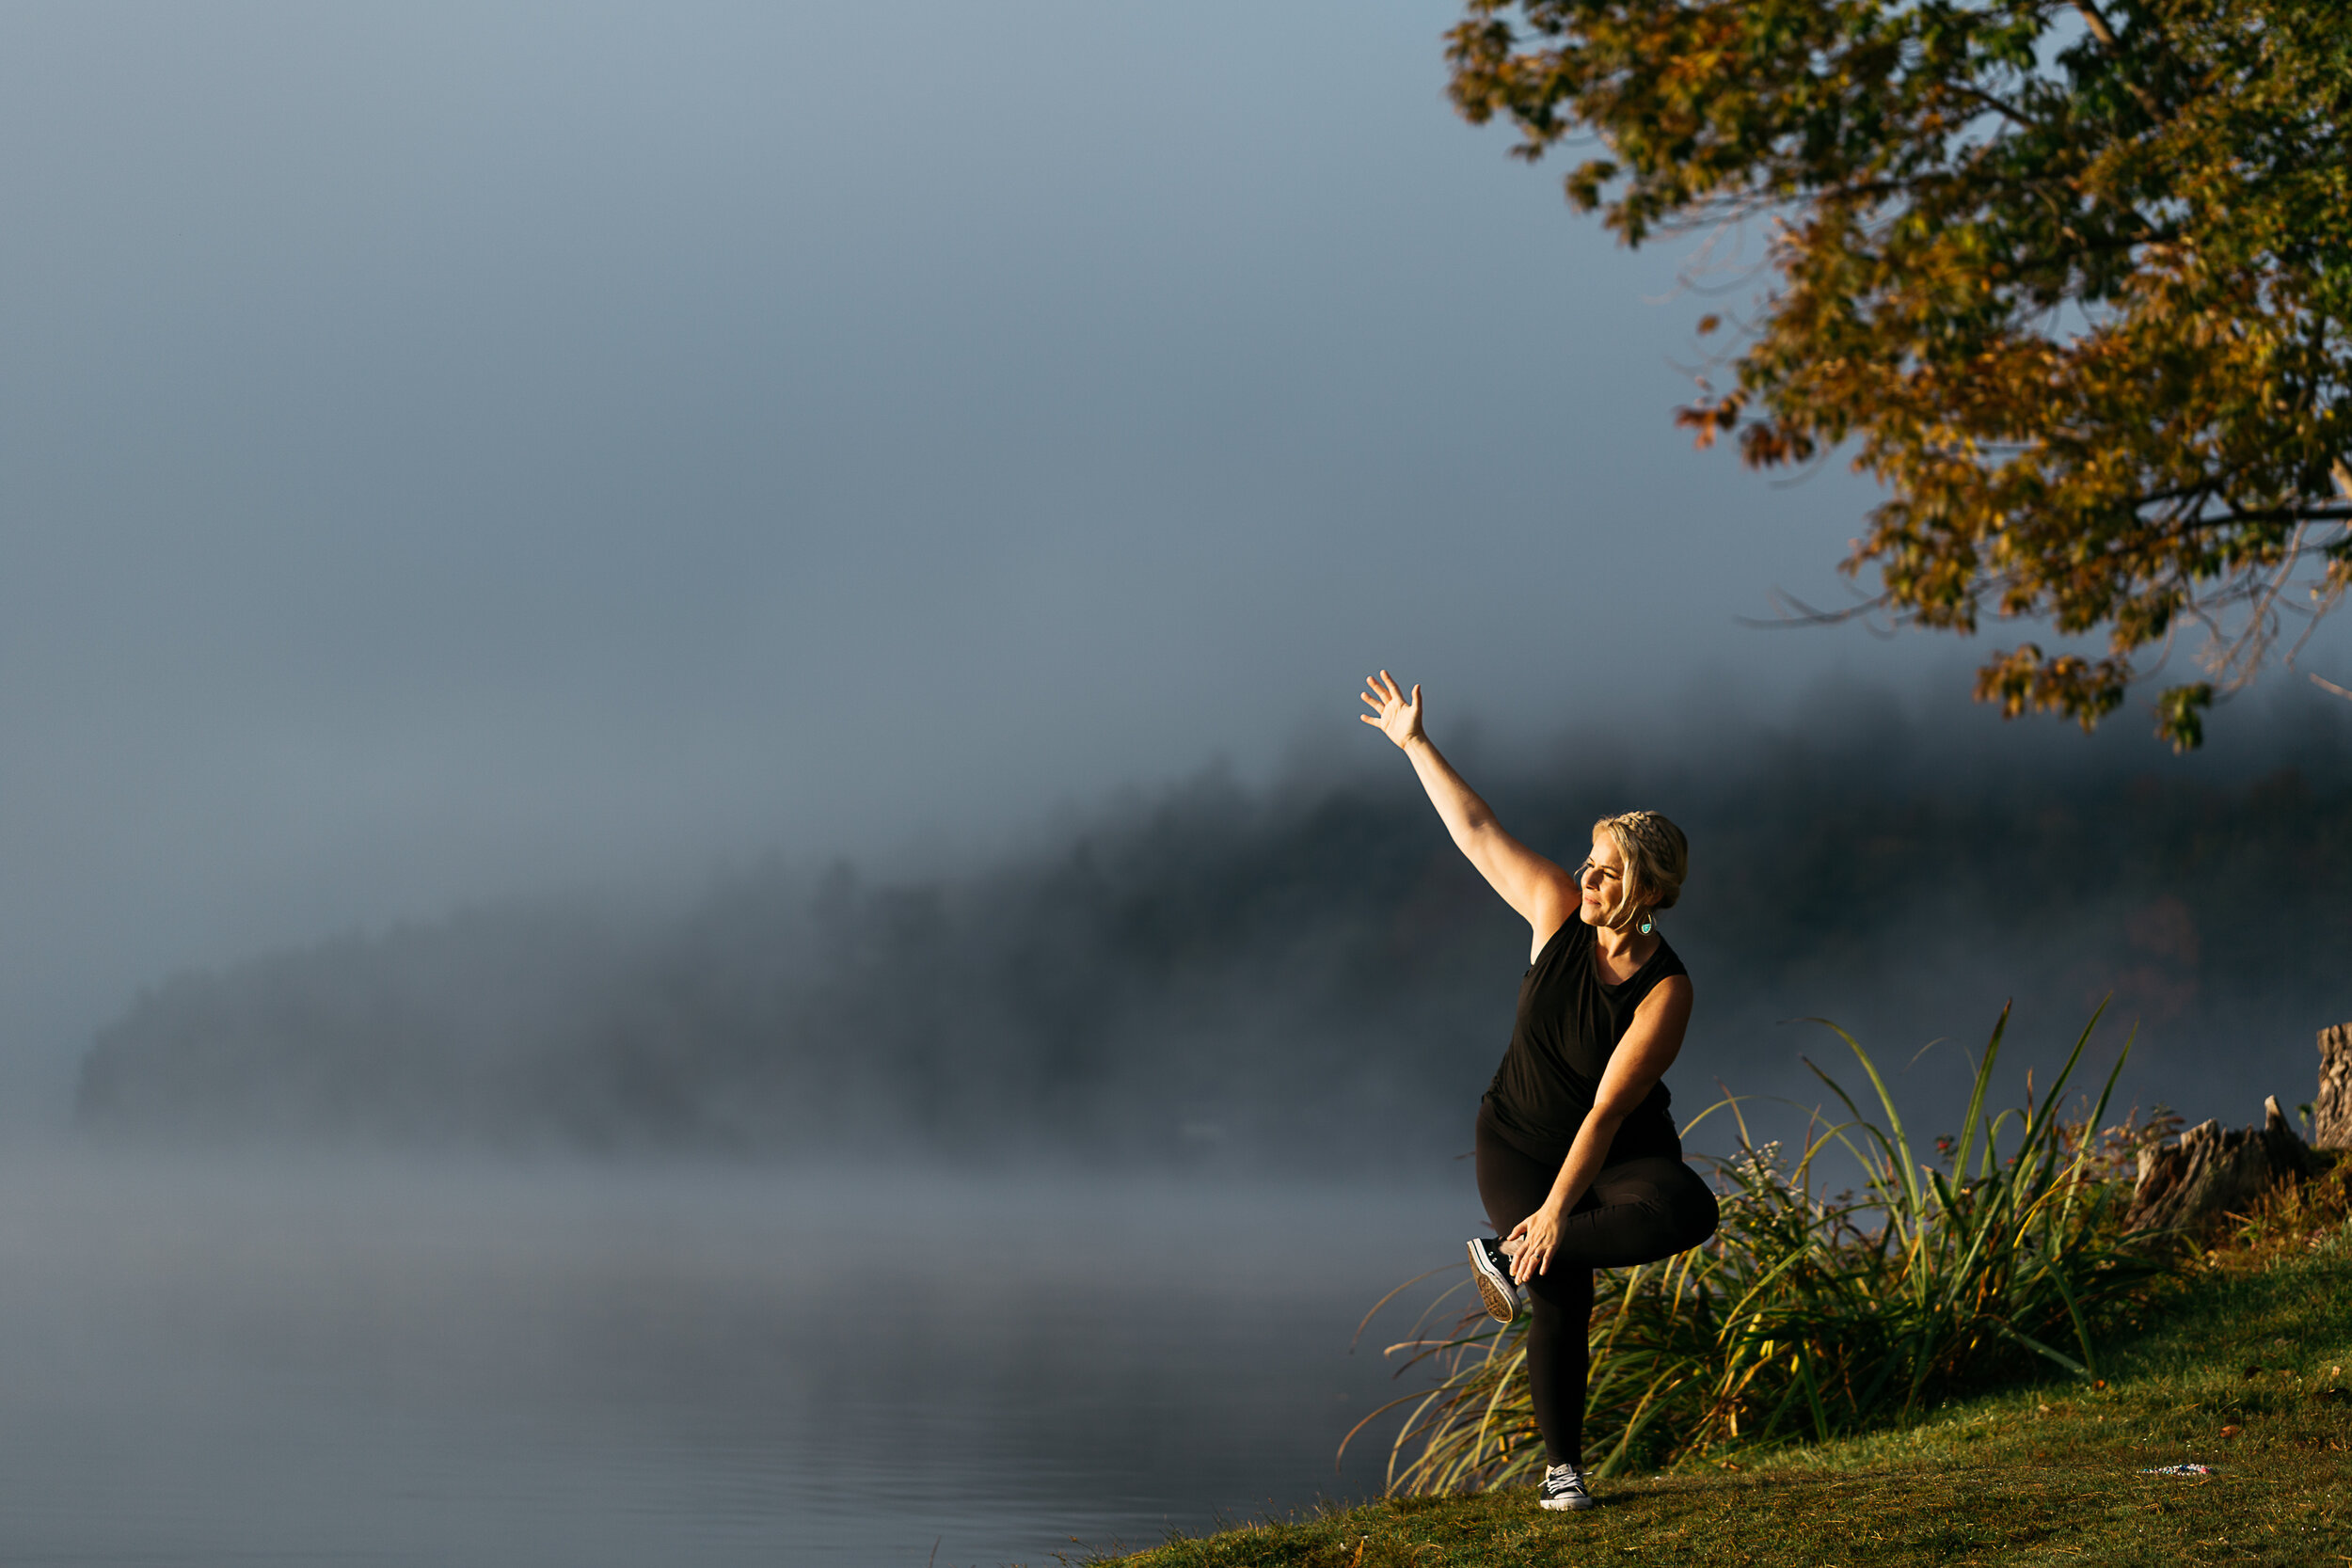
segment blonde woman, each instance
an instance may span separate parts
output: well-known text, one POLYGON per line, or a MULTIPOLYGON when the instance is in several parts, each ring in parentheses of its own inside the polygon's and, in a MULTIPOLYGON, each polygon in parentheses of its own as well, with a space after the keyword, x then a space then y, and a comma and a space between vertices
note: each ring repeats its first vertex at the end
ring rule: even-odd
POLYGON ((1527 1376, 1549 1465, 1538 1501, 1548 1510, 1592 1507, 1582 1470, 1581 1439, 1595 1269, 1651 1262, 1696 1245, 1714 1231, 1718 1207, 1706 1182, 1684 1163, 1662 1077, 1679 1052, 1693 1000, 1688 972, 1657 928, 1659 912, 1675 905, 1689 863, 1686 839, 1672 822, 1651 811, 1605 817, 1594 826, 1588 857, 1572 872, 1517 842, 1424 736, 1420 686, 1407 697, 1384 670, 1361 697, 1374 712, 1360 716, 1405 752, 1458 848, 1531 928, 1531 954, 1508 1050, 1480 1106, 1475 1128, 1477 1186, 1497 1235, 1468 1245, 1486 1310, 1502 1323, 1528 1310, 1527 1376))

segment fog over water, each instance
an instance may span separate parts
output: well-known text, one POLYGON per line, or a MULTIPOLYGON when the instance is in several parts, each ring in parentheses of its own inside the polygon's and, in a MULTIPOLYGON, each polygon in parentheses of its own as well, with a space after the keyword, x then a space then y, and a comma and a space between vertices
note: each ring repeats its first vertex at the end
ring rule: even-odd
MULTIPOLYGON (((0 1164, 0 1545, 13 1560, 239 1561, 335 1556, 405 1564, 840 1563, 1024 1560, 1378 1491, 1384 1423, 1335 1471, 1339 1437, 1381 1401, 1413 1391, 1376 1354, 1412 1322, 1392 1310, 1350 1352, 1358 1319, 1391 1286, 1452 1262, 1481 1220, 1466 1160, 1469 1113, 1500 1051, 1527 936, 1455 855, 1399 758, 1378 748, 1256 789, 1217 769, 1078 814, 991 863, 923 876, 755 857, 670 903, 583 895, 485 906, 167 979, 128 1005, 86 1058, 75 1144, 0 1164)), ((2142 1034, 2122 1094, 2245 1122, 2265 1092, 2309 1094, 2312 1029, 2341 1015, 2352 773, 2344 724, 2270 721, 2233 760, 2185 768, 2113 743, 2041 750, 2006 768, 1867 689, 1839 686, 1777 727, 1727 716, 1682 745, 1604 751, 1586 736, 1514 752, 1463 732, 1453 749, 1529 840, 1565 854, 1597 811, 1637 800, 1670 808, 1692 830, 1694 872, 1668 927, 1697 976, 1701 1006, 1673 1084, 1686 1119, 1725 1085, 1820 1103, 1800 1052, 1855 1076, 1798 1011, 1833 1014, 1877 1046, 1918 1133, 1957 1111, 1958 1051, 1911 1057, 1932 1031, 1976 1046, 2007 995, 2020 1007, 2005 1095, 2051 1064, 2102 995, 2118 1016, 2090 1053, 2102 1072, 2133 1022, 2142 1034)), ((1763 1135, 1799 1113, 1756 1104, 1763 1135)), ((1692 1150, 1728 1149, 1721 1117, 1692 1150)))
MULTIPOLYGON (((82 1070, 80 1124, 124 1139, 831 1159, 887 1149, 913 1160, 1323 1172, 1453 1153, 1505 1037, 1528 934, 1461 859, 1387 744, 1360 731, 1365 755, 1255 789, 1219 769, 1099 809, 989 864, 916 876, 755 860, 661 914, 590 899, 492 906, 276 954, 155 986, 99 1035, 82 1070)), ((2272 722, 2219 767, 2190 768, 2113 742, 1990 755, 1934 734, 1882 692, 1833 686, 1781 726, 1725 719, 1699 740, 1605 749, 1571 733, 1545 761, 1463 753, 1508 827, 1567 861, 1598 814, 1640 803, 1668 810, 1692 835, 1692 874, 1664 927, 1692 969, 1700 1001, 1673 1085, 1685 1121, 1724 1092, 1823 1101, 1804 1056, 1853 1077, 1846 1049, 1804 1018, 1827 1017, 1861 1037, 1930 1118, 1942 1116, 2005 1003, 2015 1004, 2004 1092, 2022 1096, 2026 1067, 2048 1072, 2103 1001, 2109 1012, 2089 1057, 2101 1075, 2137 1031, 2121 1101, 2252 1120, 2265 1092, 2296 1105, 2313 1086, 2312 1034, 2352 1006, 2334 957, 2352 929, 2338 893, 2352 871, 2350 723, 2272 722)), ((1728 1117, 1693 1145, 1728 1153, 1728 1117)))
MULTIPOLYGON (((1444 103, 1441 35, 1458 1, 808 5, 30 0, 0 13, 0 1560, 554 1564, 1003 1561, 1375 1487, 1376 1465, 1329 1456, 1386 1376, 1347 1337, 1382 1290, 1455 1257, 1478 1217, 1462 1149, 1506 1031, 1526 936, 1454 853, 1399 757, 1354 721, 1354 683, 1380 664, 1426 686, 1435 736, 1529 843, 1572 861, 1596 813, 1646 804, 1691 829, 1693 878, 1669 925, 1701 999, 1675 1094, 1686 1119, 1725 1086, 1813 1106, 1833 1016, 1894 1066, 1930 1130, 2005 998, 2017 999, 2013 1085, 2113 996, 2095 1065, 2142 1030, 2123 1096, 2237 1121, 2310 1093, 2312 1030, 2352 1016, 2341 957, 2352 941, 2352 707, 2277 678, 2216 714, 2209 753, 2171 758, 2129 708, 2093 740, 1968 705, 1970 663, 2046 628, 1990 626, 1982 641, 1751 630, 1775 589, 1847 603, 1834 565, 1876 494, 1833 464, 1796 485, 1766 484, 1673 427, 1703 354, 1691 325, 1765 284, 1735 268, 1688 287, 1695 237, 1628 254, 1444 103)), ((2328 626, 2306 662, 2352 682, 2352 641, 2328 626)))
MULTIPOLYGON (((1359 1318, 1387 1290, 1432 1268, 1439 1289, 1481 1218, 1467 1160, 1469 1117, 1502 1048, 1528 935, 1459 859, 1399 757, 1361 728, 1263 786, 1219 768, 1064 814, 996 855, 958 864, 754 855, 660 898, 618 887, 490 903, 159 978, 99 1029, 82 1063, 73 1139, 0 1163, 0 1556, 187 1564, 340 1557, 398 1564, 568 1565, 1023 1561, 1379 1491, 1385 1422, 1336 1470, 1340 1436, 1379 1402, 1423 1386, 1379 1358, 1412 1321, 1393 1309, 1350 1352, 1359 1318)), ((1671 1083, 1686 1121, 1725 1085, 1749 1095, 1759 1137, 1787 1132, 1825 1097, 1800 1056, 1860 1080, 1805 1012, 1836 1017, 1877 1049, 1917 1135, 1947 1130, 1972 1050, 2007 997, 2017 1005, 2003 1101, 2049 1069, 2103 996, 2114 1015, 2090 1053, 2097 1075, 2138 1028, 2122 1098, 2239 1122, 2310 1094, 2312 1030, 2352 1013, 2337 958, 2352 935, 2352 724, 2328 708, 2250 716, 2249 745, 2185 765, 2113 737, 2026 736, 1998 754, 1963 724, 1928 724, 1884 689, 1828 684, 1777 722, 1724 713, 1678 735, 1576 732, 1511 747, 1458 721, 1438 736, 1529 842, 1567 856, 1598 812, 1638 802, 1669 809, 1692 832, 1692 875, 1666 927, 1695 974, 1699 1009, 1671 1083)), ((1721 1116, 1689 1139, 1701 1160, 1731 1148, 1721 1116)))
POLYGON ((1216 1518, 1378 1490, 1379 1442, 1335 1469, 1339 1438, 1394 1388, 1374 1344, 1349 1354, 1357 1320, 1467 1223, 1463 1202, 1403 1189, 950 1182, 870 1168, 795 1175, 378 1161, 146 1160, 16 1157, 0 1165, 0 1554, 12 1562, 224 1563, 340 1560, 514 1568, 770 1563, 998 1562, 1211 1527, 1216 1518))
MULTIPOLYGON (((1442 99, 1446 0, 1109 8, 1055 0, 850 11, 736 3, 151 6, 37 0, 0 10, 0 1126, 62 1120, 83 1047, 137 987, 265 951, 566 888, 682 882, 773 846, 791 861, 991 863, 1045 816, 1184 778, 1220 755, 1255 789, 1346 721, 1352 683, 1383 662, 1425 682, 1443 723, 1479 715, 1492 745, 1537 746, 1569 726, 1618 736, 1708 691, 1772 717, 1828 670, 1867 673, 2006 756, 2023 732, 1950 717, 1973 657, 2046 628, 1990 626, 1983 641, 1746 631, 1777 584, 1824 606, 1846 602, 1833 566, 1876 493, 1835 466, 1794 487, 1766 483, 1672 426, 1703 354, 1692 323, 1745 296, 1680 290, 1685 241, 1627 253, 1442 99)), ((2309 667, 2352 681, 2326 631, 2309 667)), ((2215 720, 2217 750, 2242 740, 2236 707, 2215 720)))

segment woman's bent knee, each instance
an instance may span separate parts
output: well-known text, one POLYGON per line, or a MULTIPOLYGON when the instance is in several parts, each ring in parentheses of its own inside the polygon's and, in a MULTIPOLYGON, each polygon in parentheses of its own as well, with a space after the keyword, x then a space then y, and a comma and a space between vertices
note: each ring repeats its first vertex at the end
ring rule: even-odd
POLYGON ((1680 1239, 1677 1251, 1683 1251, 1698 1245, 1713 1235, 1720 1222, 1720 1207, 1715 1196, 1703 1180, 1684 1166, 1690 1177, 1689 1185, 1678 1192, 1672 1207, 1680 1239))
POLYGON ((1621 1254, 1602 1260, 1604 1266, 1623 1266, 1658 1260, 1698 1245, 1713 1234, 1721 1218, 1715 1196, 1703 1178, 1681 1161, 1656 1156, 1605 1170, 1594 1189, 1604 1207, 1615 1207, 1623 1221, 1607 1226, 1612 1244, 1603 1249, 1621 1254))
POLYGON ((1720 1221, 1720 1209, 1715 1196, 1703 1177, 1684 1162, 1661 1159, 1645 1163, 1644 1178, 1650 1183, 1661 1214, 1662 1238, 1675 1253, 1690 1249, 1712 1236, 1720 1221))

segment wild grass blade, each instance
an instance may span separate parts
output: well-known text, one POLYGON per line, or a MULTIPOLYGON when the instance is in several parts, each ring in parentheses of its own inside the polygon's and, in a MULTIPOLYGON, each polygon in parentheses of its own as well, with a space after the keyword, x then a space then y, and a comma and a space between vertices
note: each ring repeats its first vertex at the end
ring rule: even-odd
MULTIPOLYGON (((1595 1314, 1586 1436, 1604 1472, 1692 1460, 1732 1443, 1801 1442, 1903 1418, 1950 1395, 2045 1366, 2093 1377, 2102 1328, 2164 1269, 2156 1239, 2124 1229, 2129 1183, 2117 1150, 2128 1130, 2100 1128, 2131 1047, 2129 1040, 2087 1118, 2067 1120, 2061 1099, 2103 1014, 2094 1014, 2045 1096, 1988 1117, 1992 1082, 2011 1015, 2005 1007, 1972 1077, 1963 1137, 1944 1148, 1950 1173, 1915 1161, 1889 1087, 1860 1043, 1835 1026, 1872 1081, 1885 1126, 1867 1116, 1831 1074, 1807 1062, 1849 1117, 1833 1122, 1814 1110, 1793 1164, 1776 1143, 1756 1144, 1741 1098, 1728 1092, 1691 1125, 1720 1109, 1740 1132, 1736 1154, 1714 1162, 1723 1224, 1708 1243, 1674 1259, 1625 1271, 1601 1297, 1595 1314), (1819 1176, 1832 1148, 1843 1149, 1861 1167, 1862 1191, 1822 1196, 1819 1176), (1998 1139, 2014 1117, 2019 1136, 2013 1153, 2001 1158, 1998 1139), (2074 1339, 2081 1358, 2056 1349, 2052 1339, 2074 1339)), ((1389 1476, 1395 1490, 1432 1491, 1499 1484, 1531 1474, 1543 1457, 1526 1388, 1522 1327, 1468 1327, 1398 1347, 1440 1376, 1392 1442, 1389 1476)))
POLYGON ((1880 1142, 1889 1146, 1889 1160, 1899 1162, 1911 1216, 1925 1217, 1917 1173, 1905 1129, 1892 1097, 1870 1056, 1850 1033, 1826 1020, 1817 1020, 1845 1041, 1864 1069, 1879 1097, 1880 1104, 1887 1118, 1888 1132, 1880 1135, 1880 1142))
MULTIPOLYGON (((1962 1134, 1954 1159, 1954 1170, 1963 1178, 1968 1168, 1969 1157, 1996 1060, 2010 1019, 2012 1002, 2005 1002, 1989 1040, 1982 1060, 1975 1067, 1969 1102, 1962 1122, 1962 1134)), ((1989 1152, 1991 1135, 1988 1131, 1987 1145, 1989 1152)))
POLYGON ((2028 1335, 2007 1324, 1994 1323, 1996 1331, 2078 1376, 2089 1375, 2089 1370, 2084 1364, 2028 1335))

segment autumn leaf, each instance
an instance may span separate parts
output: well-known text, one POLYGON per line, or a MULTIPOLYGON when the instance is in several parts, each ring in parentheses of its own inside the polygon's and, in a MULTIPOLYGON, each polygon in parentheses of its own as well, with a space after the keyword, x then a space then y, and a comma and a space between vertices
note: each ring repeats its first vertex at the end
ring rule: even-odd
POLYGON ((1471 121, 1509 120, 1530 160, 1574 135, 1601 143, 1565 178, 1567 196, 1626 241, 1754 219, 1768 229, 1771 289, 1741 330, 1736 387, 1674 413, 1703 449, 1724 438, 1758 468, 1804 464, 1835 451, 1884 488, 1842 569, 1877 578, 1876 608, 1908 625, 1971 635, 1988 616, 2106 641, 2099 657, 2026 641, 1987 658, 1975 689, 2009 715, 2048 711, 2093 727, 2183 635, 2202 671, 2165 688, 2153 704, 2156 733, 2183 751, 2202 744, 2206 712, 2293 650, 2284 635, 2334 610, 2352 582, 2352 28, 2296 0, 1473 0, 1448 37, 1452 99, 1471 121))

